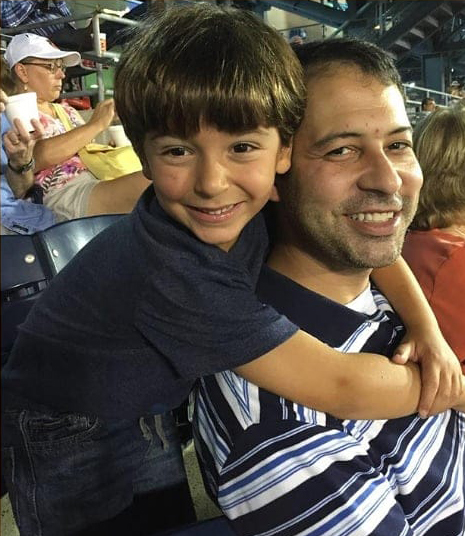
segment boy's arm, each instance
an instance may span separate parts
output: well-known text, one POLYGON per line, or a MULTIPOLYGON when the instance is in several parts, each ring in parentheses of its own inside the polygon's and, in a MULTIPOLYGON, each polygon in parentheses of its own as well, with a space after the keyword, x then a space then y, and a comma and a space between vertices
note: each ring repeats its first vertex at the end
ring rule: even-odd
MULTIPOLYGON (((420 399, 421 381, 419 366, 410 361, 404 366, 400 366, 376 354, 362 353, 358 354, 350 353, 345 354, 331 348, 314 337, 300 330, 282 344, 261 357, 234 369, 237 373, 253 383, 293 401, 315 409, 327 412, 342 419, 386 419, 397 418, 415 413, 420 399)), ((460 392, 452 398, 439 392, 431 409, 431 413, 437 413, 453 406, 458 408, 465 404, 465 377, 461 377, 460 392)))
POLYGON ((429 415, 435 396, 448 397, 449 393, 454 397, 460 388, 461 376, 459 361, 442 335, 435 317, 414 275, 403 258, 400 258, 391 266, 374 270, 371 277, 401 317, 407 329, 406 335, 394 354, 393 360, 398 363, 403 363, 409 359, 420 364, 422 384, 418 410, 421 415, 429 415))

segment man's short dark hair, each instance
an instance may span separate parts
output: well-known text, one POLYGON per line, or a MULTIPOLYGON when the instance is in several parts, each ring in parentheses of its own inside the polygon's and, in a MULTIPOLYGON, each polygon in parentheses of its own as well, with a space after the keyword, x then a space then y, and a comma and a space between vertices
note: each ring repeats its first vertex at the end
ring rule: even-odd
POLYGON ((332 70, 335 65, 340 64, 354 65, 364 73, 374 77, 385 85, 396 85, 404 97, 405 93, 400 75, 390 55, 378 46, 367 41, 353 38, 329 38, 329 39, 313 41, 299 45, 292 46, 304 69, 305 77, 307 82, 314 77, 320 76, 332 70))

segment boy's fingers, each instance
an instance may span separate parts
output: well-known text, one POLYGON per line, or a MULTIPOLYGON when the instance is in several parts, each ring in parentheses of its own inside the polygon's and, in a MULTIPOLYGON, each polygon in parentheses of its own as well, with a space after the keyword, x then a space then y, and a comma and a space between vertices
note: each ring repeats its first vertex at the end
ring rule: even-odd
POLYGON ((412 343, 406 342, 400 344, 396 349, 392 358, 392 361, 398 364, 405 364, 411 359, 413 360, 414 351, 412 343))
POLYGON ((464 378, 462 374, 461 370, 460 368, 458 373, 456 373, 452 374, 451 383, 451 397, 454 401, 459 399, 462 394, 464 385, 464 378))
POLYGON ((430 411, 438 393, 440 382, 440 372, 438 368, 424 363, 421 368, 422 386, 418 411, 420 417, 425 418, 430 414, 430 411))

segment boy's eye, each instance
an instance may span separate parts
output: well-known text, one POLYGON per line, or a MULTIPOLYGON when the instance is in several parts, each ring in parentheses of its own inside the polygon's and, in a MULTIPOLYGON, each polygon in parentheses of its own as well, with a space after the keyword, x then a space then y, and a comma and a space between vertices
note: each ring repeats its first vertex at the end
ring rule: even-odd
POLYGON ((180 146, 176 147, 172 147, 166 150, 165 153, 166 154, 170 156, 181 157, 190 154, 186 147, 180 146))
POLYGON ((234 145, 233 150, 236 153, 244 153, 252 151, 254 148, 253 146, 248 143, 239 143, 234 145))

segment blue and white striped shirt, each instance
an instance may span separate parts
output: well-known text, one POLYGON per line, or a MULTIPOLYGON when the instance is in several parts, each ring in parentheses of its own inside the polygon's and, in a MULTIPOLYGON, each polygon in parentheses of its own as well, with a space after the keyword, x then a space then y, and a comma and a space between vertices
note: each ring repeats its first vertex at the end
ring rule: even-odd
MULTIPOLYGON (((273 536, 336 536, 355 535, 398 536, 402 535, 461 536, 465 535, 465 478, 465 415, 451 410, 424 420, 414 416, 390 420, 341 420, 274 395, 227 371, 201 380, 196 399, 194 426, 197 447, 208 489, 240 536, 273 536)), ((305 289, 270 269, 264 269, 260 284, 261 298, 306 330, 332 346, 347 352, 370 351, 390 355, 399 342, 403 328, 384 297, 369 288, 351 304, 345 307, 305 289)))

